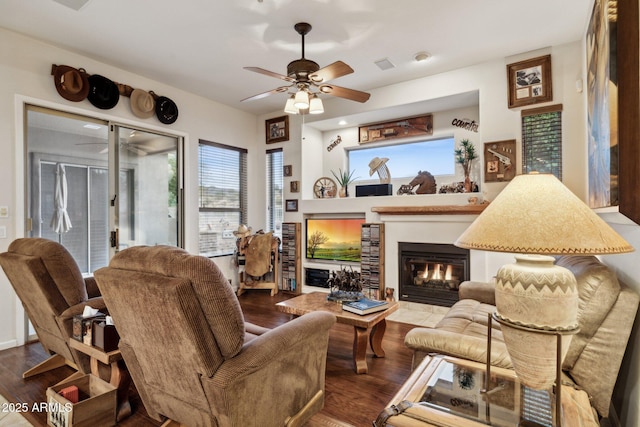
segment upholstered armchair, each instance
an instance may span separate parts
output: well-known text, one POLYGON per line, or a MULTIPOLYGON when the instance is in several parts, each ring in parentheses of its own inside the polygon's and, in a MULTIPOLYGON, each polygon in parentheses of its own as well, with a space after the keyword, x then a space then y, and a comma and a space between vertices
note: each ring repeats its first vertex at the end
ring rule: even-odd
POLYGON ((73 335, 73 316, 82 314, 86 305, 104 312, 105 306, 93 277, 84 278, 71 254, 59 243, 41 238, 21 238, 12 242, 5 253, 0 254, 0 264, 21 301, 42 345, 51 357, 23 373, 24 378, 68 364, 83 373, 90 372, 89 357, 69 347, 69 340, 73 335))
MULTIPOLYGON (((573 272, 577 280, 579 295, 578 320, 580 330, 572 338, 563 366, 564 379, 576 385, 587 392, 593 407, 601 417, 608 417, 612 394, 638 308, 639 295, 618 280, 615 273, 593 256, 560 256, 555 263, 573 272)), ((487 357, 487 334, 488 314, 495 312, 494 283, 466 282, 460 285, 459 293, 460 299, 434 328, 415 328, 405 335, 405 345, 414 351, 414 367, 429 353, 440 353, 484 363, 487 357)), ((498 322, 492 322, 491 364, 512 369, 511 363, 498 322)))
POLYGON ((189 426, 301 426, 324 405, 324 384, 329 330, 336 320, 334 314, 317 312, 302 316, 271 330, 245 322, 238 300, 227 280, 211 259, 189 254, 182 249, 166 246, 140 247, 127 248, 115 255, 108 266, 95 272, 95 277, 120 336, 119 348, 148 414, 159 421, 165 418, 189 426))

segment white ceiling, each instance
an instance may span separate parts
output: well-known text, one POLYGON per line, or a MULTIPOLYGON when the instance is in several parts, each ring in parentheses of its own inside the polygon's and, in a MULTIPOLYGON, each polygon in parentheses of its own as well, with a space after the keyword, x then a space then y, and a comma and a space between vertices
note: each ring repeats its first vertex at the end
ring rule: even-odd
MULTIPOLYGON (((286 64, 301 57, 301 37, 292 29, 296 22, 308 22, 314 27, 305 39, 305 56, 323 67, 337 60, 346 61, 356 72, 332 81, 337 85, 363 91, 550 46, 581 40, 585 31, 593 0, 539 0, 532 2, 509 0, 212 0, 90 0, 79 11, 51 0, 0 0, 0 26, 22 33, 95 59, 254 114, 263 114, 282 109, 287 95, 280 93, 263 99, 240 103, 244 98, 282 86, 282 80, 244 70, 244 66, 260 67, 281 74, 286 74, 286 64), (381 71, 373 62, 387 57, 397 67, 381 71), (417 63, 412 58, 419 51, 428 51, 432 56, 427 62, 417 63)), ((83 0, 58 0, 77 4, 83 0)), ((84 64, 66 64, 80 68, 84 64)), ((86 70, 98 74, 101 70, 86 70)))

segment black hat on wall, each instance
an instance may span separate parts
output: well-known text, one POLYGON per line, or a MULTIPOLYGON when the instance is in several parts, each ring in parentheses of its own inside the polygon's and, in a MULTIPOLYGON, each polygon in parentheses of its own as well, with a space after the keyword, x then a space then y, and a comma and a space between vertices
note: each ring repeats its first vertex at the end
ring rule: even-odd
POLYGON ((116 106, 120 97, 118 86, 112 80, 100 75, 95 74, 88 77, 90 88, 87 98, 95 107, 102 109, 110 109, 116 106))
POLYGON ((155 108, 156 114, 160 122, 164 124, 172 124, 177 120, 178 116, 178 108, 176 104, 170 99, 164 96, 156 96, 155 102, 156 100, 155 108))

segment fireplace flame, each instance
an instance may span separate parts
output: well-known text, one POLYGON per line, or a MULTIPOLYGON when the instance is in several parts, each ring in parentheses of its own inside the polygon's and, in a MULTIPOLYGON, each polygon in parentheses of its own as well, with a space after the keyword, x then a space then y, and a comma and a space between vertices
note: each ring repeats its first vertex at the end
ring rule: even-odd
POLYGON ((419 277, 424 280, 452 280, 453 269, 453 265, 449 264, 445 265, 445 270, 443 273, 443 264, 437 263, 432 264, 432 270, 430 270, 430 264, 426 262, 424 269, 419 277))

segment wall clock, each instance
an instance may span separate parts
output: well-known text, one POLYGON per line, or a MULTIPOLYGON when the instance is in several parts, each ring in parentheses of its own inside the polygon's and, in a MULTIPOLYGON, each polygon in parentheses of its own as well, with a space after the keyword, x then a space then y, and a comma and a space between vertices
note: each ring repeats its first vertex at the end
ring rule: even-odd
POLYGON ((334 198, 337 193, 337 186, 334 180, 328 177, 320 177, 314 184, 314 198, 334 198))

